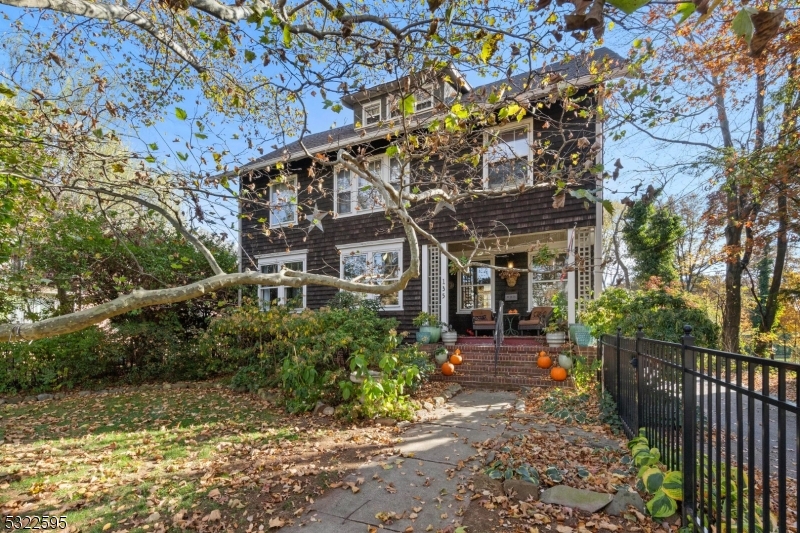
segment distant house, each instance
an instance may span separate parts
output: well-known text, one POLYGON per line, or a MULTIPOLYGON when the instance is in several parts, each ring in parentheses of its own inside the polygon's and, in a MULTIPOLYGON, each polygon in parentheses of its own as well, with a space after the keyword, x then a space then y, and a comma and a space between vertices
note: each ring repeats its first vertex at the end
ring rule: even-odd
MULTIPOLYGON (((601 245, 602 207, 567 195, 563 207, 554 208, 554 188, 537 187, 495 198, 483 198, 458 205, 456 217, 480 228, 491 228, 499 219, 510 233, 502 252, 487 254, 477 259, 482 263, 525 268, 531 264, 539 243, 545 243, 556 254, 550 265, 538 266, 511 282, 490 269, 476 265, 467 273, 453 273, 439 249, 421 242, 422 274, 399 293, 382 299, 385 315, 398 318, 404 328, 411 328, 411 320, 422 310, 434 313, 462 334, 471 326, 471 311, 484 308, 497 309, 499 301, 505 301, 505 310, 516 309, 522 314, 536 306, 549 304, 554 293, 566 292, 572 323, 584 302, 601 293, 602 272, 599 257, 601 245)), ((327 194, 321 197, 318 186, 320 175, 309 176, 311 159, 296 142, 266 154, 242 169, 241 187, 268 192, 272 207, 268 214, 242 202, 241 247, 244 267, 268 273, 287 268, 379 283, 394 280, 409 263, 409 249, 400 224, 391 224, 365 184, 344 169, 329 169, 322 177, 327 194), (321 221, 324 231, 288 231, 277 239, 269 229, 294 225, 306 229, 312 222, 307 201, 329 215, 321 221), (291 173, 290 183, 273 180, 278 166, 291 173)), ((595 147, 603 125, 579 112, 565 113, 559 101, 552 101, 552 90, 540 84, 545 75, 574 87, 585 97, 582 106, 595 106, 597 83, 591 67, 603 61, 621 65, 623 59, 608 49, 597 49, 592 56, 538 68, 533 76, 527 73, 473 88, 452 68, 434 78, 401 80, 365 89, 342 98, 341 103, 353 112, 353 124, 305 136, 302 142, 314 157, 322 153, 335 160, 337 149, 367 150, 371 170, 382 174, 387 182, 395 183, 403 171, 413 175, 416 169, 400 169, 398 160, 385 154, 393 139, 384 124, 396 115, 401 88, 411 88, 415 95, 415 112, 419 125, 455 100, 483 101, 502 84, 509 84, 533 102, 546 98, 552 117, 569 117, 559 122, 571 139, 582 139, 595 147)), ((530 116, 490 129, 501 138, 503 149, 484 154, 482 188, 494 189, 529 181, 528 169, 536 162, 535 139, 551 125, 530 116)), ((320 308, 338 292, 334 287, 309 286, 301 288, 262 287, 259 294, 264 304, 294 300, 301 307, 320 308)), ((430 220, 431 231, 454 255, 473 247, 445 210, 430 220)), ((592 190, 602 185, 597 173, 585 172, 585 187, 592 190)))

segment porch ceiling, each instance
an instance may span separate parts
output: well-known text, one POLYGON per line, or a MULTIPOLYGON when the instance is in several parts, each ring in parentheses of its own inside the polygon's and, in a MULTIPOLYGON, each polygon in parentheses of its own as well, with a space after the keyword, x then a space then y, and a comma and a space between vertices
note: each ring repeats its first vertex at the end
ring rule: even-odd
MULTIPOLYGON (((486 240, 478 255, 493 255, 532 251, 536 250, 537 245, 546 245, 552 249, 563 250, 567 249, 567 230, 556 230, 545 232, 491 238, 486 240)), ((454 253, 471 252, 475 249, 475 243, 467 241, 448 243, 448 250, 454 253)))

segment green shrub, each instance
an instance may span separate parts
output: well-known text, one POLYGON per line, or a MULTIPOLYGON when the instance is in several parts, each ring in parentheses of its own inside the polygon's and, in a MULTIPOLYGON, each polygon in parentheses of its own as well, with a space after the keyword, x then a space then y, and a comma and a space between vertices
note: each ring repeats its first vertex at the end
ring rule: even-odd
POLYGON ((691 296, 680 290, 667 287, 635 291, 618 288, 607 289, 598 299, 588 302, 586 311, 582 314, 581 321, 590 327, 594 336, 598 337, 604 334, 615 334, 618 326, 624 336, 635 336, 639 324, 644 326, 645 337, 680 343, 685 323, 691 325, 697 346, 717 347, 719 336, 719 326, 712 321, 704 310, 694 302, 691 296))
POLYGON ((320 402, 341 407, 339 411, 353 418, 381 415, 409 418, 414 409, 407 395, 434 370, 429 357, 412 346, 400 346, 401 338, 396 332, 397 320, 380 317, 369 300, 347 295, 335 298, 328 309, 318 311, 304 310, 298 313, 285 306, 273 306, 268 310, 261 310, 253 301, 213 321, 200 340, 198 348, 202 360, 221 360, 225 358, 242 366, 234 377, 234 386, 256 391, 257 387, 281 385, 287 410, 294 412, 310 411, 320 402), (367 370, 381 371, 380 382, 371 378, 367 370), (357 384, 350 380, 351 371, 363 381, 357 384))

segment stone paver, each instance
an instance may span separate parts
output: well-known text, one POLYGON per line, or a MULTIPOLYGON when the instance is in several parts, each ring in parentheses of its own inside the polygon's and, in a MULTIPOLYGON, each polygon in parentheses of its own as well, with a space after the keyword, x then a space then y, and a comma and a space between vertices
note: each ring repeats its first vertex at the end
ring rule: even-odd
POLYGON ((613 498, 612 494, 600 493, 583 489, 578 489, 561 485, 557 485, 542 492, 540 499, 543 503, 555 504, 585 511, 591 513, 597 512, 609 504, 613 498))
POLYGON ((476 464, 475 450, 470 444, 501 436, 506 426, 501 418, 514 403, 516 395, 510 392, 466 391, 459 394, 443 406, 434 409, 435 420, 411 425, 403 434, 403 442, 398 445, 401 455, 365 463, 359 470, 346 478, 345 482, 358 483, 359 492, 354 494, 348 487, 330 490, 310 507, 310 511, 298 519, 293 526, 282 528, 282 532, 309 532, 362 533, 367 530, 367 525, 380 526, 382 521, 375 515, 392 512, 403 517, 382 524, 384 530, 403 532, 410 526, 416 531, 425 531, 429 524, 435 529, 442 529, 457 521, 469 503, 469 496, 460 501, 454 498, 459 486, 473 473, 470 467, 476 464), (415 508, 420 508, 414 521, 408 517, 415 508))

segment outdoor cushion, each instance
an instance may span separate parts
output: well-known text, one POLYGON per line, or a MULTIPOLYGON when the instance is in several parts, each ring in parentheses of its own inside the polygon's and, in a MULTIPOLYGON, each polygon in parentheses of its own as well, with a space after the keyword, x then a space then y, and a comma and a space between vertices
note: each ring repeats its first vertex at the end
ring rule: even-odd
POLYGON ((477 321, 486 320, 491 321, 491 311, 487 310, 474 310, 472 313, 473 322, 477 321))
POLYGON ((541 319, 537 316, 538 317, 533 317, 529 320, 520 320, 519 323, 521 325, 537 325, 541 324, 541 319))
POLYGON ((473 325, 476 326, 483 326, 488 325, 492 326, 496 323, 495 322, 491 320, 473 320, 473 325))

